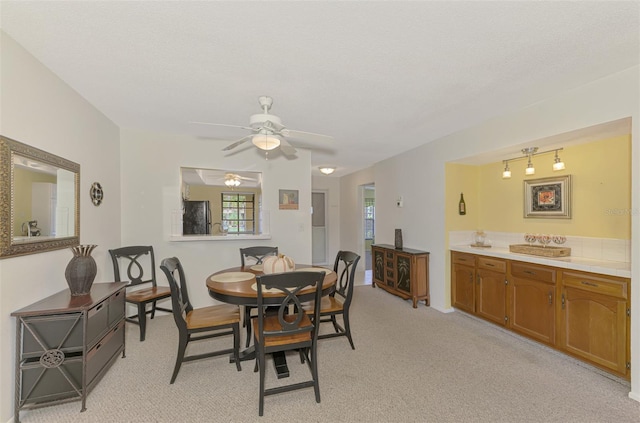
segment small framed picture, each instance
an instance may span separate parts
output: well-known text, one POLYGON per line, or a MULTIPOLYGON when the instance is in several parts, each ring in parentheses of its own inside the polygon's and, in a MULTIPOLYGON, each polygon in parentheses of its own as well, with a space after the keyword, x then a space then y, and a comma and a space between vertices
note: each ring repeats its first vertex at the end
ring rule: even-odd
POLYGON ((279 192, 279 210, 298 210, 299 206, 299 190, 284 190, 280 189, 279 192))
POLYGON ((559 177, 542 178, 524 181, 524 218, 571 218, 571 174, 559 177))

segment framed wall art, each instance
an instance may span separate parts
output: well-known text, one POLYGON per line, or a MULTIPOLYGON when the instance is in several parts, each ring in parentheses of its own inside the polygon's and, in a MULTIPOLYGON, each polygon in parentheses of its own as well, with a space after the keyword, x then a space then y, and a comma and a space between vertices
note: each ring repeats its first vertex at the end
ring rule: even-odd
POLYGON ((280 189, 279 192, 279 210, 298 210, 299 206, 299 194, 298 190, 284 190, 280 189))
POLYGON ((524 181, 524 218, 571 218, 571 175, 565 175, 565 176, 536 179, 524 181))

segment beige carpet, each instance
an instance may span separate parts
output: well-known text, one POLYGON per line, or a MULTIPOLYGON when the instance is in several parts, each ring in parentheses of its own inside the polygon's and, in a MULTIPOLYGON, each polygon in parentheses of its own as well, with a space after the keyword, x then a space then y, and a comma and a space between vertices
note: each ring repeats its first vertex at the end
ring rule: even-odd
MULTIPOLYGON (((422 305, 414 310, 409 302, 369 286, 359 286, 355 288, 352 322, 356 351, 351 350, 345 338, 321 340, 319 350, 321 404, 315 402, 312 389, 280 394, 265 398, 265 416, 258 418, 258 374, 253 372, 253 362, 244 362, 242 371, 238 372, 225 356, 184 364, 174 385, 169 385, 177 344, 177 332, 171 315, 158 317, 149 324, 146 342, 139 343, 137 327, 127 325, 127 358, 119 359, 88 397, 86 411, 81 414, 79 401, 21 412, 23 423, 93 422, 431 422, 640 422, 640 404, 628 398, 629 383, 602 374, 575 360, 459 312, 443 314, 422 305)), ((295 354, 288 359, 292 376, 288 381, 307 378, 308 371, 295 354)), ((267 386, 277 382, 271 367, 267 370, 267 386)))

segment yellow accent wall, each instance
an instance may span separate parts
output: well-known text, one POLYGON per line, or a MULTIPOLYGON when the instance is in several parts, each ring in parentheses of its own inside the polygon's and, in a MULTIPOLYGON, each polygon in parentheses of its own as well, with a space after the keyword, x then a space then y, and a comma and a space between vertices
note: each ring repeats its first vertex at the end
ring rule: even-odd
POLYGON ((559 154, 567 166, 563 171, 552 171, 554 155, 550 153, 534 156, 532 160, 536 170, 535 175, 527 176, 526 180, 572 174, 572 219, 523 218, 524 202, 523 183, 527 159, 522 159, 509 163, 512 173, 512 179, 502 179, 503 162, 474 166, 447 163, 446 168, 446 222, 447 230, 472 230, 480 228, 488 231, 550 233, 574 236, 626 239, 631 239, 631 139, 629 135, 566 147, 559 154), (467 216, 459 216, 457 212, 458 199, 461 191, 465 193, 467 216))

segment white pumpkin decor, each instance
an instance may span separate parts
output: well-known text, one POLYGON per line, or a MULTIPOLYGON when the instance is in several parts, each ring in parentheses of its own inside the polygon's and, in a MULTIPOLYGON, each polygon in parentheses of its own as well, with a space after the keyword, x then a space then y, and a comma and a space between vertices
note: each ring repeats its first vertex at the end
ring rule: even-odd
POLYGON ((264 258, 263 263, 263 270, 264 274, 281 273, 295 270, 295 264, 292 258, 287 256, 283 254, 279 254, 278 256, 271 256, 264 258))

